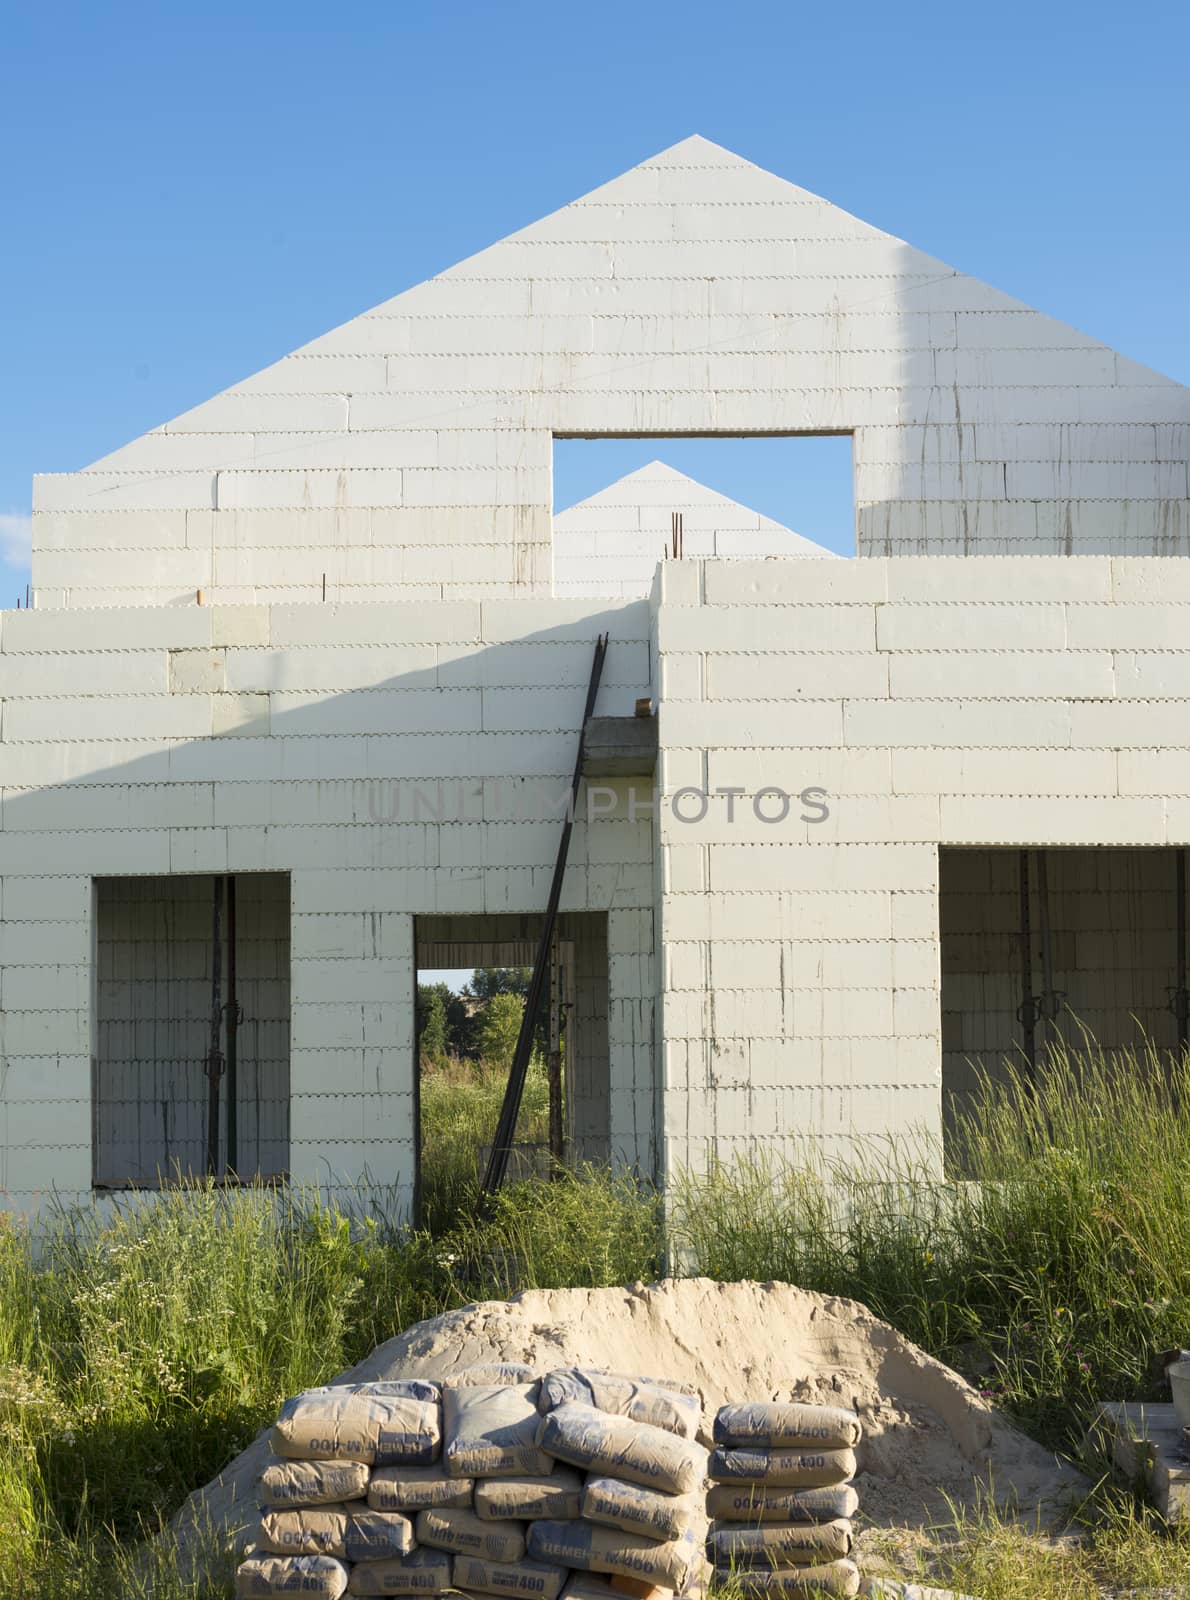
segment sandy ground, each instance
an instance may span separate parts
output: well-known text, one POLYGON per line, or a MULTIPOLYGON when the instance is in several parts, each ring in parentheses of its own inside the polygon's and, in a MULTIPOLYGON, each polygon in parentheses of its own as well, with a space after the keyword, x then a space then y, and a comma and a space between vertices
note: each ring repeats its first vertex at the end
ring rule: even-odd
MULTIPOLYGON (((353 1382, 402 1376, 442 1377, 479 1362, 519 1361, 541 1370, 574 1363, 679 1380, 696 1386, 702 1398, 704 1443, 717 1407, 732 1399, 813 1399, 855 1408, 865 1425, 857 1483, 861 1524, 918 1530, 951 1519, 950 1505, 970 1506, 983 1497, 1035 1519, 1058 1513, 1085 1484, 1078 1474, 1004 1421, 959 1375, 926 1354, 856 1302, 814 1294, 786 1285, 689 1279, 619 1289, 528 1291, 507 1302, 478 1303, 415 1325, 334 1381, 353 1382)), ((184 1571, 198 1558, 207 1528, 233 1539, 255 1519, 254 1483, 269 1453, 264 1435, 183 1506, 169 1529, 184 1571)))

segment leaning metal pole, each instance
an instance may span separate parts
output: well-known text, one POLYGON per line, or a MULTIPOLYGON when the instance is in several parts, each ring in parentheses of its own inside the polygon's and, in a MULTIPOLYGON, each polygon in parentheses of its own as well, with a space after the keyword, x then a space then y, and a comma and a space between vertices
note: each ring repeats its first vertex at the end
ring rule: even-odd
POLYGON ((512 1064, 493 1144, 480 1189, 477 1209, 482 1211, 504 1181, 519 1114, 535 1028, 550 968, 550 955, 582 775, 587 729, 594 707, 608 645, 608 634, 597 639, 582 721, 572 785, 544 919, 512 1064))

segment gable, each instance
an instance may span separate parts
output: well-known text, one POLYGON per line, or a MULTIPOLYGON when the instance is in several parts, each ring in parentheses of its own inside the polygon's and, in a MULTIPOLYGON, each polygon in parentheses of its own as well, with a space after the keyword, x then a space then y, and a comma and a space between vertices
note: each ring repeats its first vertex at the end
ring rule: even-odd
POLYGON ((554 595, 569 597, 584 596, 622 598, 645 597, 651 592, 657 565, 671 549, 673 513, 682 516, 682 555, 687 558, 834 558, 834 553, 656 459, 555 515, 553 529, 554 595))
POLYGON ((853 432, 859 548, 881 551, 1179 550, 1188 547, 1189 391, 705 140, 693 138, 343 326, 78 473, 36 480, 34 578, 41 604, 187 601, 200 589, 220 599, 389 598, 549 590, 551 457, 554 433, 853 432))

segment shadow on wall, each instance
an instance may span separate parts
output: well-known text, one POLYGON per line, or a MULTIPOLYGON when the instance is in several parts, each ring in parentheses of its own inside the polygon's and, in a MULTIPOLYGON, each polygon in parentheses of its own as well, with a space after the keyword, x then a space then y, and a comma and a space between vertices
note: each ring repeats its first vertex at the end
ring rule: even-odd
MULTIPOLYGON (((516 616, 534 603, 493 606, 495 639, 469 638, 479 607, 408 608, 407 626, 431 642, 391 643, 397 607, 276 607, 294 637, 272 646, 124 649, 150 616, 157 639, 187 635, 185 611, 34 613, 21 625, 61 638, 82 625, 112 635, 65 675, 93 693, 63 699, 7 699, 0 871, 12 955, 2 975, 9 1149, 0 1171, 0 1193, 91 1187, 91 880, 227 874, 292 874, 292 993, 287 1083, 273 1073, 272 1094, 290 1096, 292 1141, 330 1173, 412 1181, 413 914, 542 912, 548 895, 597 633, 612 633, 596 713, 625 714, 650 690, 649 603, 609 607, 519 636, 516 616), (156 678, 168 692, 122 692, 116 685, 156 678), (376 1000, 377 966, 362 974, 352 952, 379 966, 388 997, 376 1000), (140 739, 161 744, 120 760, 140 739), (65 1153, 76 1182, 54 1168, 65 1153)), ((180 909, 169 899, 104 952, 96 1008, 128 1059, 112 1065, 113 1092, 136 1099, 137 1065, 179 1058, 177 1014, 201 1001, 209 1018, 209 950, 201 974, 162 958, 159 943, 180 931, 180 909), (140 975, 171 1015, 144 1015, 113 998, 140 975)), ((563 910, 643 909, 651 924, 654 855, 650 821, 611 813, 589 828, 579 812, 563 892, 563 910)), ((618 1021, 645 1045, 652 1040, 651 998, 639 997, 639 1016, 618 1021)), ((72 656, 43 654, 47 679, 72 656)), ((162 1097, 150 1087, 148 1115, 156 1127, 162 1097)), ((647 1149, 622 1152, 629 1164, 648 1161, 647 1149)), ((246 1044, 242 1081, 252 1081, 246 1044)), ((27 653, 35 686, 39 662, 27 653)))

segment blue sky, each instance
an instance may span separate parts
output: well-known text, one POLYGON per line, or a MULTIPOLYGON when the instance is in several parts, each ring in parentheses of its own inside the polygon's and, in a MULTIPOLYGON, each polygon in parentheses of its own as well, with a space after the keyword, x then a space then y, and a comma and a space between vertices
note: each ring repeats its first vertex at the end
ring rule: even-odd
MULTIPOLYGON (((693 131, 718 142, 1183 381, 1190 381, 1186 270, 1190 249, 1184 74, 1190 28, 1185 6, 1040 3, 971 7, 682 1, 570 7, 532 3, 251 3, 63 5, 7 7, 3 30, 0 200, 0 602, 11 605, 25 580, 23 537, 33 471, 73 470, 322 332, 569 200, 693 131)), ((708 482, 838 546, 849 496, 835 441, 810 443, 793 472, 782 455, 726 446, 698 457, 708 482)), ((559 500, 585 495, 659 450, 634 444, 559 463, 559 500)))

